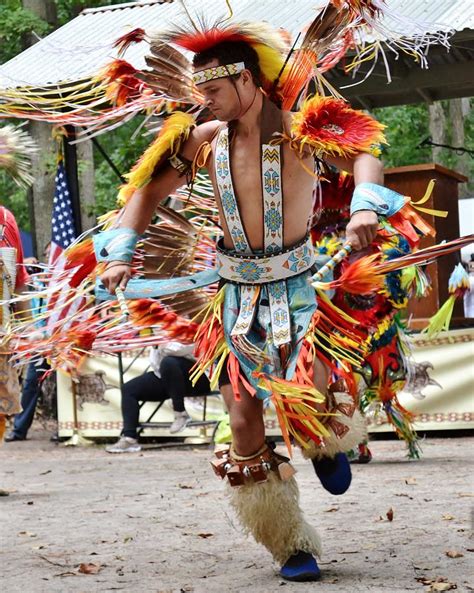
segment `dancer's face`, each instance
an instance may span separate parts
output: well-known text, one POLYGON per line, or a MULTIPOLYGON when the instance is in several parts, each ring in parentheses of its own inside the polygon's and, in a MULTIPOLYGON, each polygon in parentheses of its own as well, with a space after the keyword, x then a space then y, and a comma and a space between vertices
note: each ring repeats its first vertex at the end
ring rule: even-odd
MULTIPOLYGON (((204 97, 205 105, 219 121, 231 121, 237 119, 247 111, 255 96, 256 88, 249 70, 244 70, 240 75, 232 80, 227 77, 213 80, 199 85, 198 89, 204 97)), ((202 66, 196 67, 194 71, 198 71, 220 65, 217 60, 214 60, 202 66)))

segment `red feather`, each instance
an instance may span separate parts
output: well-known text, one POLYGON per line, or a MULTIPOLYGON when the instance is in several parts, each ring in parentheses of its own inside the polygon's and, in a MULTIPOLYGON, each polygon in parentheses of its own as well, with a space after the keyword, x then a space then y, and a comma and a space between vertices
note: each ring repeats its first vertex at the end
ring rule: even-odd
POLYGON ((224 30, 214 27, 206 31, 187 32, 177 36, 173 39, 173 43, 195 53, 200 53, 222 42, 230 42, 249 41, 248 38, 240 33, 234 28, 229 27, 224 30))
POLYGON ((131 31, 118 38, 112 46, 118 48, 119 55, 122 55, 126 50, 132 43, 138 43, 146 39, 146 34, 144 29, 140 28, 136 28, 131 31))

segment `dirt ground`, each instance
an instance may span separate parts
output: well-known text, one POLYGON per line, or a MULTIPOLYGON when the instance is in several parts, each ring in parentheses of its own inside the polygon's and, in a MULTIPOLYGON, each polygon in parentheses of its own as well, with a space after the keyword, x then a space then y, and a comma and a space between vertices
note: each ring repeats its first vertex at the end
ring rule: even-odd
POLYGON ((116 591, 154 593, 267 593, 276 591, 305 593, 319 590, 324 593, 432 591, 455 590, 462 592, 474 590, 474 540, 469 538, 473 520, 472 438, 428 439, 423 443, 424 459, 415 463, 405 459, 403 445, 396 441, 377 441, 371 444, 375 459, 367 466, 355 466, 352 488, 342 497, 333 497, 321 488, 310 464, 297 455, 295 459, 304 511, 309 521, 321 531, 325 551, 320 563, 324 576, 319 583, 295 584, 281 581, 267 551, 243 535, 224 497, 222 485, 214 476, 208 462, 211 453, 206 449, 151 449, 138 454, 114 455, 104 453, 103 446, 68 448, 50 443, 46 432, 35 430, 27 442, 5 443, 0 450, 0 486, 11 494, 0 498, 0 590, 5 593, 102 593, 116 591))

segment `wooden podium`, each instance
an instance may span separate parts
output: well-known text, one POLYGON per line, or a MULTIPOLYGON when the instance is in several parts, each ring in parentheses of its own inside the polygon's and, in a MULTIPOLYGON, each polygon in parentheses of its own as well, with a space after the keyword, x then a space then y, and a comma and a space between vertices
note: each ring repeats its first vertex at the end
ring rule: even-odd
MULTIPOLYGON (((436 164, 422 164, 416 165, 385 169, 384 185, 404 195, 410 196, 415 203, 424 195, 430 179, 434 179, 436 183, 431 198, 422 206, 431 209, 449 211, 446 218, 432 216, 421 212, 420 214, 436 231, 436 236, 423 238, 419 247, 424 247, 459 237, 458 183, 467 182, 467 178, 459 173, 436 164)), ((459 254, 455 253, 443 257, 428 266, 426 270, 430 280, 431 290, 427 296, 420 299, 412 299, 409 304, 407 312, 410 328, 415 329, 421 329, 425 327, 429 318, 435 313, 448 297, 448 279, 455 265, 460 261, 459 254)), ((452 324, 453 327, 464 318, 462 301, 458 300, 455 305, 452 324)))

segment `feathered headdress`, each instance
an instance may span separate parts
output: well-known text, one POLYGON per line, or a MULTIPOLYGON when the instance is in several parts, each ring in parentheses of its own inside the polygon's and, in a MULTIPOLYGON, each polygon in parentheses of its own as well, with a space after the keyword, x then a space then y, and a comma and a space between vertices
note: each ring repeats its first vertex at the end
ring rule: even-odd
POLYGON ((221 43, 228 42, 245 42, 257 52, 261 76, 262 89, 272 98, 276 98, 288 71, 285 62, 290 49, 286 32, 276 30, 266 23, 235 22, 227 23, 218 22, 208 26, 203 25, 199 28, 193 21, 189 28, 180 27, 153 35, 150 42, 151 56, 146 57, 147 65, 153 68, 153 72, 142 73, 143 80, 160 94, 169 98, 194 103, 200 98, 197 86, 204 81, 239 73, 233 64, 225 65, 222 72, 217 69, 207 69, 195 74, 191 62, 180 50, 197 54, 210 49, 221 43))

